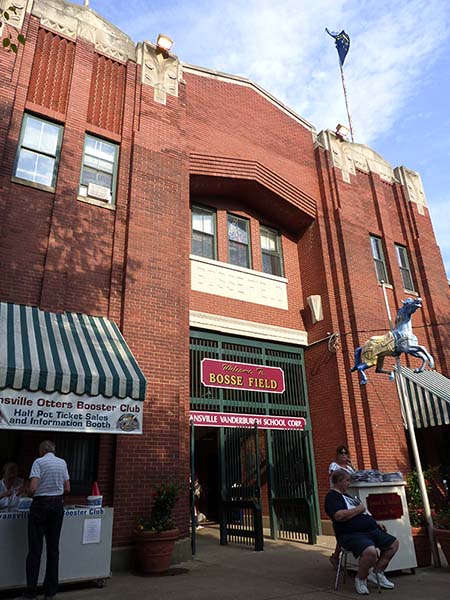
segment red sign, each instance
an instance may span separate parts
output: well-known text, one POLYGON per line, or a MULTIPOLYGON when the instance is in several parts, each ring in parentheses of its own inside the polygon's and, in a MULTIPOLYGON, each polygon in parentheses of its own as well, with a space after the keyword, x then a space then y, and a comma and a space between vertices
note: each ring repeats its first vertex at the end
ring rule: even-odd
POLYGON ((280 394, 285 391, 284 373, 282 369, 278 367, 269 367, 264 365, 260 365, 211 359, 206 358, 201 361, 201 380, 203 384, 208 387, 214 387, 244 390, 258 392, 276 393, 280 394))
POLYGON ((369 494, 366 500, 368 509, 372 515, 377 520, 391 520, 400 519, 403 515, 403 509, 400 495, 396 493, 379 493, 375 494, 369 494))
POLYGON ((258 415, 235 413, 224 413, 205 411, 190 411, 190 418, 195 426, 212 427, 252 427, 256 424, 259 429, 298 430, 304 430, 306 425, 306 421, 303 417, 281 416, 258 415))

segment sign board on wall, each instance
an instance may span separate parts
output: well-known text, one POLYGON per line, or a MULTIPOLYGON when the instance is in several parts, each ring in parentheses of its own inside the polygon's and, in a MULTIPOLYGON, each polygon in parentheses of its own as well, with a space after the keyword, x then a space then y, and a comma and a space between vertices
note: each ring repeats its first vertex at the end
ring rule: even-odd
POLYGON ((259 429, 298 430, 304 430, 306 425, 306 421, 303 417, 258 415, 235 413, 224 413, 208 411, 190 411, 190 418, 195 426, 212 427, 233 427, 237 428, 252 427, 256 424, 259 429))
POLYGON ((121 399, 98 396, 92 397, 84 395, 54 393, 48 394, 23 390, 3 389, 0 393, 0 429, 41 430, 80 432, 142 434, 142 401, 138 401, 127 398, 121 399))
POLYGON ((214 387, 243 390, 257 392, 275 393, 280 394, 285 391, 284 371, 278 367, 271 367, 262 365, 227 361, 205 358, 201 362, 201 382, 207 387, 214 387))

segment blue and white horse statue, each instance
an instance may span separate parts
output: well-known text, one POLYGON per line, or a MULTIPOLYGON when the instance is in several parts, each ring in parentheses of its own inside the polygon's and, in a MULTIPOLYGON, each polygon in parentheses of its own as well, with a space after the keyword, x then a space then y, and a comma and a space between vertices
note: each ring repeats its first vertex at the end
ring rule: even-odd
POLYGON ((360 385, 365 385, 368 381, 364 370, 376 365, 376 372, 389 374, 390 379, 394 378, 393 371, 383 370, 384 359, 389 356, 398 356, 402 353, 409 354, 422 360, 421 366, 415 369, 415 372, 422 372, 428 363, 432 370, 434 366, 434 360, 426 348, 418 344, 418 339, 412 332, 411 316, 418 308, 422 307, 422 298, 408 298, 402 302, 402 307, 398 310, 393 330, 382 336, 373 336, 362 346, 357 348, 355 352, 355 364, 351 371, 359 371, 361 378, 360 385))

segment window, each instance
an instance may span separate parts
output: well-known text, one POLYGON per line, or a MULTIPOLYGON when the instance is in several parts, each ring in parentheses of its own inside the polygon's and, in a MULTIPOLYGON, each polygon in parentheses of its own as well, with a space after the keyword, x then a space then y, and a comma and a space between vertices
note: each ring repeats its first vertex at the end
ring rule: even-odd
POLYGON ((374 236, 370 236, 371 245, 374 262, 378 281, 381 282, 389 283, 384 257, 382 245, 382 240, 379 238, 374 236))
POLYGON ((279 233, 266 227, 261 227, 260 232, 262 256, 262 262, 263 272, 279 276, 283 276, 281 249, 281 239, 279 233))
POLYGON ((249 220, 228 214, 228 237, 229 261, 231 264, 247 268, 250 268, 249 235, 249 220))
POLYGON ((414 287, 406 248, 402 246, 396 244, 395 247, 398 261, 404 289, 410 291, 414 291, 414 287))
POLYGON ((197 206, 192 206, 192 254, 194 255, 212 259, 216 259, 215 222, 215 211, 205 208, 197 206))
POLYGON ((118 157, 118 147, 117 145, 86 134, 83 156, 83 160, 80 183, 79 194, 81 196, 95 199, 108 204, 114 204, 118 157))
POLYGON ((15 164, 14 177, 54 189, 55 185, 63 127, 28 114, 24 114, 18 151, 15 164))

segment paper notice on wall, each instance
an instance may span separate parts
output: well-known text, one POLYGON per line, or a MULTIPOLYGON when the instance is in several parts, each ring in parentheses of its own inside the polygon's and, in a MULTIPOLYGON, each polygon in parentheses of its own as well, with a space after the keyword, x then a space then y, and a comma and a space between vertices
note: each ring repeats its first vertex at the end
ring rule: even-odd
POLYGON ((101 519, 85 519, 83 525, 83 535, 82 544, 87 544, 100 543, 101 539, 101 519))

